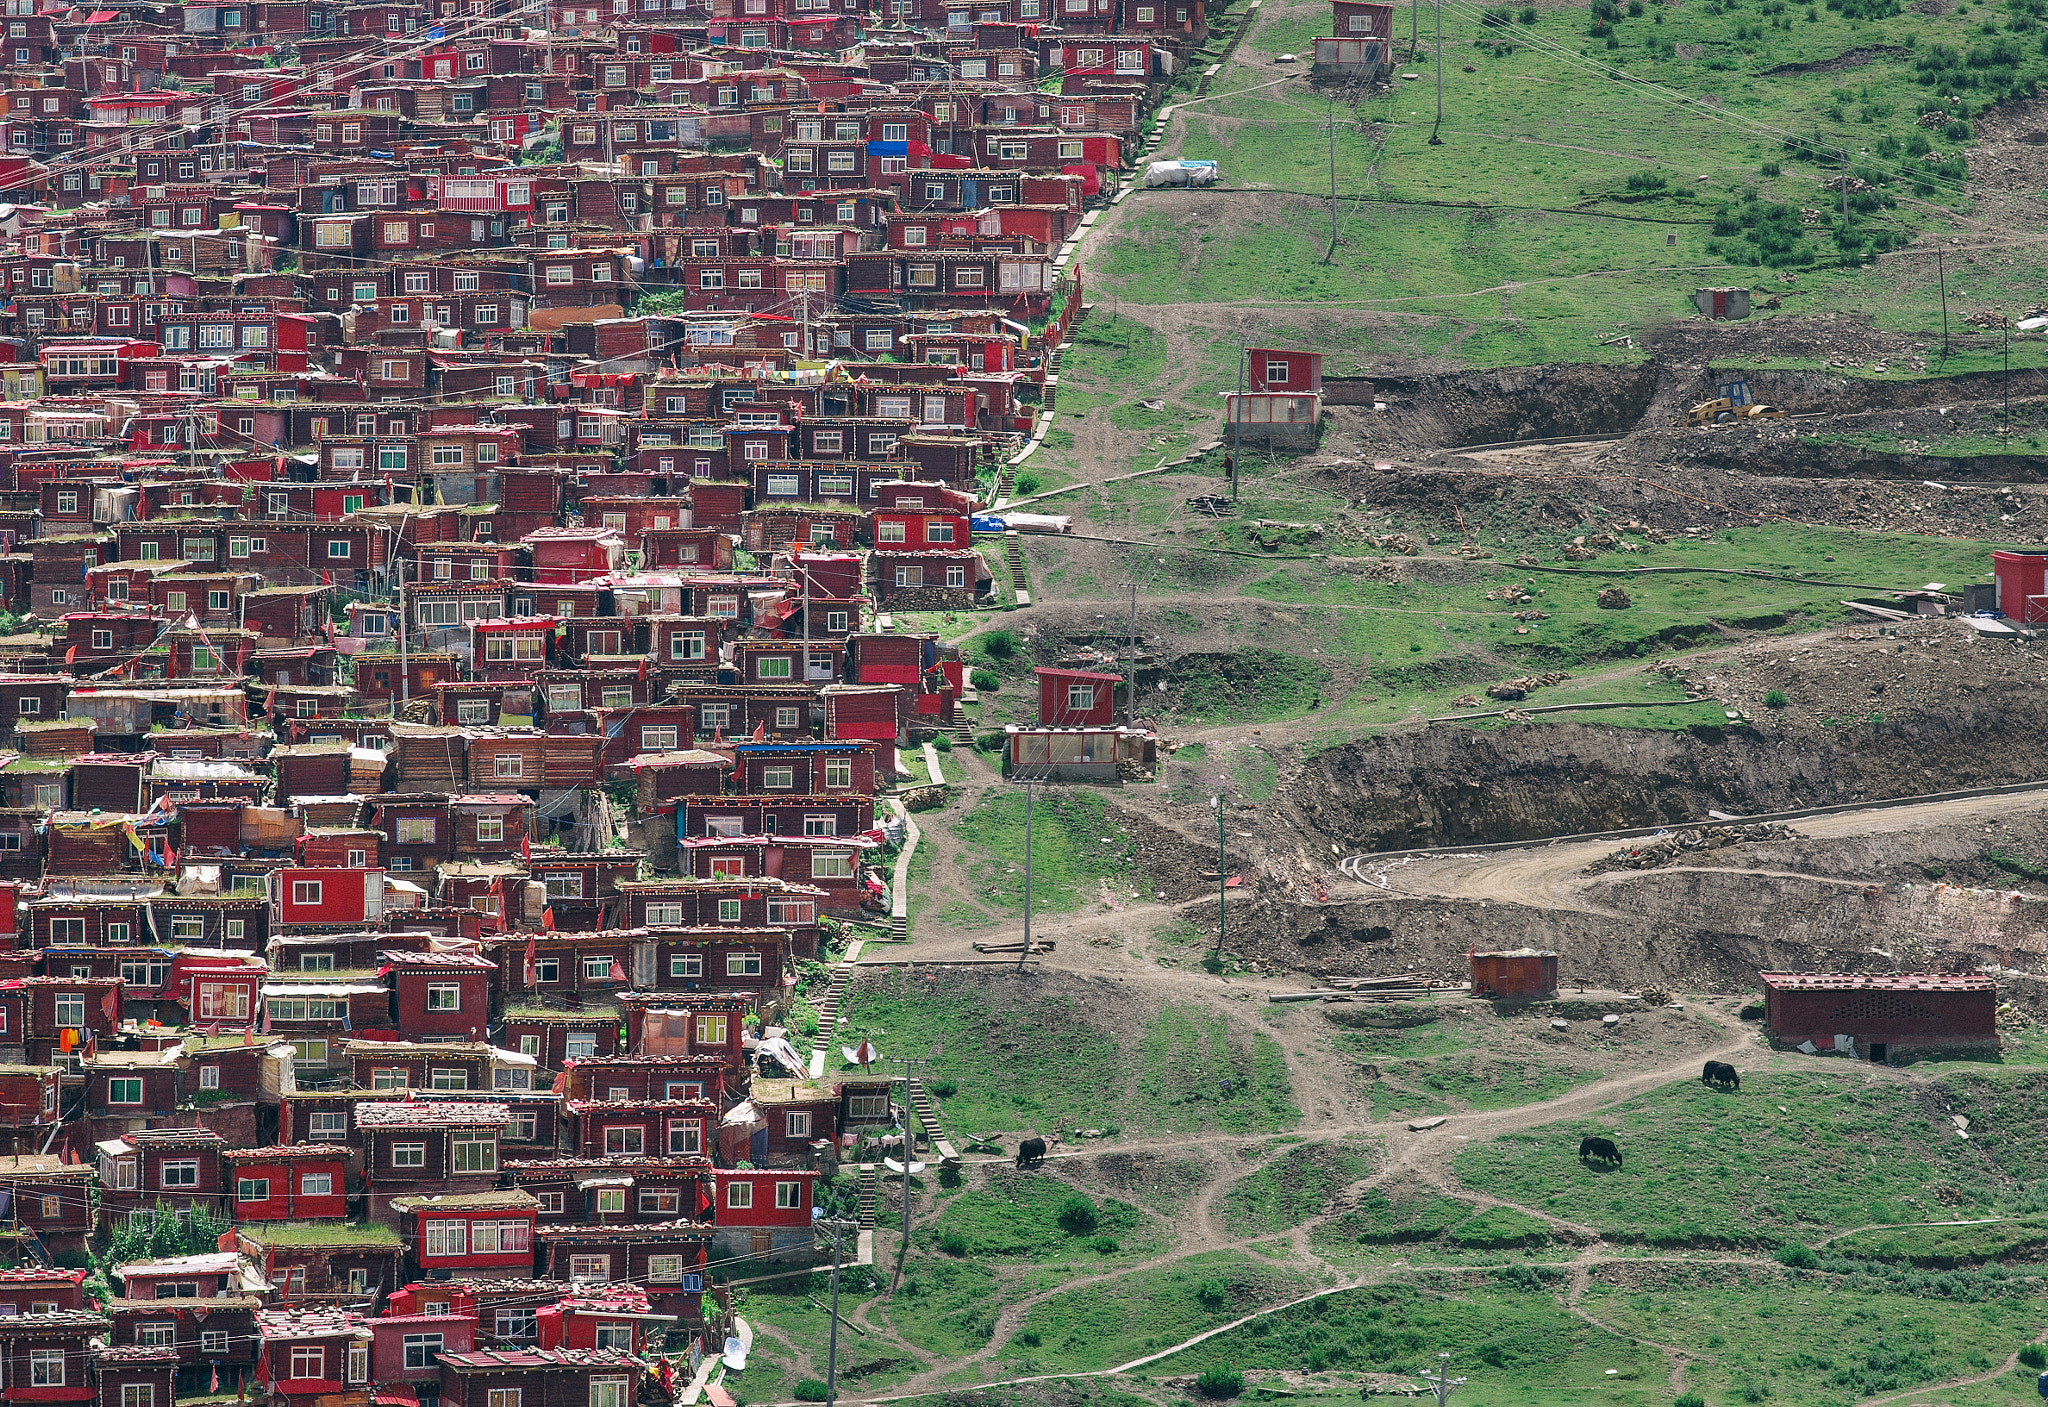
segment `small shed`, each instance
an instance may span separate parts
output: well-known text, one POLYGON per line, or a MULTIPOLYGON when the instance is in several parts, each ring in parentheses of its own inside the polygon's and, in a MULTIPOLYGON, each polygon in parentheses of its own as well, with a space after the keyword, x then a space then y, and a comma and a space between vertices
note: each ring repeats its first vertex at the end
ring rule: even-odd
POLYGON ((1503 1000, 1541 1000, 1554 997, 1557 989, 1558 955, 1555 951, 1524 948, 1506 951, 1474 952, 1470 955, 1473 995, 1503 1000))
POLYGON ((1748 287, 1702 287, 1695 290, 1694 301, 1701 314, 1715 320, 1738 320, 1747 318, 1751 311, 1751 296, 1748 287))

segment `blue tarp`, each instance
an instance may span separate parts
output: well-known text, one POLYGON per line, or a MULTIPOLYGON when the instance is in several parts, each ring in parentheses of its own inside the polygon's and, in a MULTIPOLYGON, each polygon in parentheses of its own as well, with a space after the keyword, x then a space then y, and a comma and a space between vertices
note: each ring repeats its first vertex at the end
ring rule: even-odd
POLYGON ((908 156, 908 141, 871 141, 866 145, 870 155, 879 156, 908 156))

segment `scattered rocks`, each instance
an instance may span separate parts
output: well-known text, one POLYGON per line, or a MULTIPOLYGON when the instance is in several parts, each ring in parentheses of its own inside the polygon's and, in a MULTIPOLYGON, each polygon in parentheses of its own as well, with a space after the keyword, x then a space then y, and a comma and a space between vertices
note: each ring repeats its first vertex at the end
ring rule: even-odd
POLYGON ((1488 697, 1498 700, 1511 702, 1523 699, 1539 688, 1553 686, 1572 678, 1568 672, 1554 671, 1540 675, 1516 677, 1488 687, 1485 692, 1488 697))
POLYGON ((1671 832, 1647 842, 1634 842, 1592 868, 1595 873, 1618 869, 1645 870, 1659 868, 1695 854, 1721 849, 1736 844, 1799 839, 1799 833, 1784 823, 1761 822, 1694 827, 1671 832))
POLYGON ((1615 610, 1629 609, 1632 605, 1632 601, 1625 591, 1618 587, 1609 587, 1600 591, 1596 599, 1596 604, 1599 608, 1615 610))

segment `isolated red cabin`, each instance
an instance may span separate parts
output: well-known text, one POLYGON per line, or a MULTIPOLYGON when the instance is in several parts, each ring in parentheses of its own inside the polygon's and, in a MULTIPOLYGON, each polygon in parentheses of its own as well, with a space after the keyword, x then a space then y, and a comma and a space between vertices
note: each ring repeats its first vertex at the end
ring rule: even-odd
POLYGON ((2048 622, 2048 551, 2023 551, 2001 550, 1992 553, 1992 566, 1995 585, 1994 606, 2011 620, 2022 624, 2048 622))
POLYGON ((1116 689, 1125 682, 1119 675, 1078 670, 1040 667, 1035 670, 1039 685, 1039 724, 1049 727, 1076 727, 1114 723, 1116 689))
POLYGON ((1507 1000, 1540 1000, 1555 996, 1557 989, 1558 953, 1526 948, 1512 951, 1473 952, 1470 959, 1474 995, 1507 1000))
POLYGON ((1998 1049, 1996 982, 1985 974, 1865 974, 1760 972, 1766 995, 1766 1024, 1777 1043, 1796 1046, 1805 1043, 1883 1062, 1903 1054, 1998 1049))
MULTIPOLYGON (((1247 351, 1247 383, 1249 391, 1259 393, 1319 394, 1321 390, 1321 371, 1323 353, 1269 348, 1252 348, 1247 351)), ((1380 5, 1365 8, 1386 8, 1380 5)))

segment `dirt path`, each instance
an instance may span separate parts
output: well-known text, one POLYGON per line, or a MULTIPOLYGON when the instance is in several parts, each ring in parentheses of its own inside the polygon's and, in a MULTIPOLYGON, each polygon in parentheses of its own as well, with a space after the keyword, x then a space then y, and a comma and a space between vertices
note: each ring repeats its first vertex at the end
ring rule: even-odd
MULTIPOLYGON (((1362 878, 1352 886, 1332 887, 1332 898, 1361 899, 1426 896, 1519 904, 1536 908, 1605 915, 1622 913, 1612 890, 1650 873, 1690 872, 1792 879, 1813 884, 1860 888, 1871 880, 1776 869, 1702 865, 1664 867, 1654 872, 1623 870, 1589 876, 1584 868, 1622 848, 1623 841, 1608 839, 1532 845, 1528 849, 1394 858, 1377 867, 1372 856, 1360 857, 1356 868, 1362 878)), ((2048 808, 2048 791, 1955 799, 1810 816, 1791 823, 1805 838, 1825 839, 1905 833, 1924 828, 1944 827, 2048 808)))

